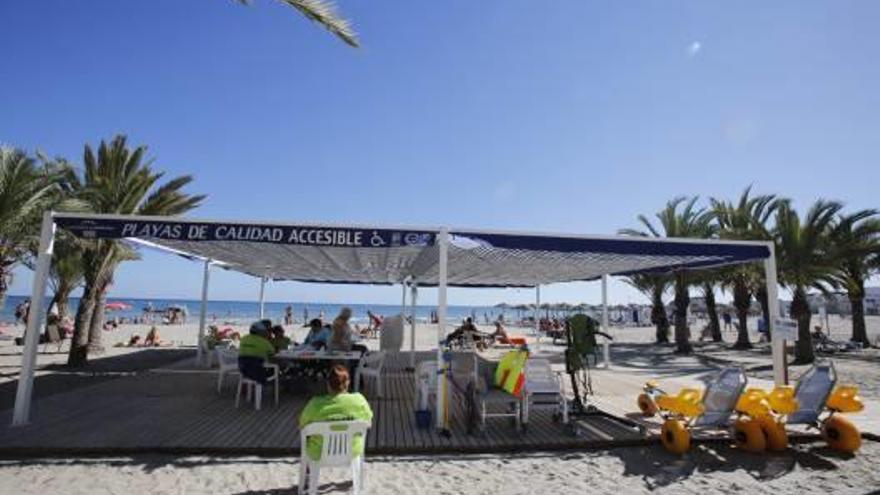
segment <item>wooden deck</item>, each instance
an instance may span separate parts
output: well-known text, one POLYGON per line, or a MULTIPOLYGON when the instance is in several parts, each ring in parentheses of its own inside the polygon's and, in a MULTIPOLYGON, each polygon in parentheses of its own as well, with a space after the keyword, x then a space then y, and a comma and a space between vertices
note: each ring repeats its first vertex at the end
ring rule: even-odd
MULTIPOLYGON (((297 419, 309 396, 305 393, 293 394, 282 391, 280 404, 275 407, 270 394, 265 394, 262 411, 255 411, 251 405, 234 408, 234 378, 229 378, 222 394, 216 393, 216 371, 194 367, 190 359, 171 366, 134 374, 36 400, 33 405, 31 425, 10 429, 11 410, 0 413, 0 451, 7 456, 43 455, 73 453, 102 455, 151 452, 184 453, 289 455, 299 452, 299 433, 297 419)), ((611 419, 599 416, 581 421, 578 435, 553 420, 550 410, 532 411, 528 432, 519 434, 506 419, 490 419, 484 432, 467 435, 463 420, 463 402, 457 394, 452 399, 452 428, 450 437, 441 435, 433 428, 425 430, 416 428, 414 413, 415 390, 412 373, 405 371, 407 355, 399 355, 386 364, 386 397, 380 400, 367 393, 374 412, 373 426, 368 434, 367 447, 369 454, 400 454, 523 451, 608 447, 644 443, 645 437, 633 429, 611 419)), ((432 353, 421 353, 420 359, 429 359, 432 353)))

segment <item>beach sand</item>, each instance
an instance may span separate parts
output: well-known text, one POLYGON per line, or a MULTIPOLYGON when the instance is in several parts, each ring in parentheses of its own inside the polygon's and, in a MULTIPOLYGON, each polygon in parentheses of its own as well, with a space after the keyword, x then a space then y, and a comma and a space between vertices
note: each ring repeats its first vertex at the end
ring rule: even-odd
MULTIPOLYGON (((782 454, 747 454, 728 447, 701 446, 682 458, 669 455, 659 447, 629 448, 581 452, 467 456, 369 457, 366 466, 366 493, 411 495, 448 494, 627 494, 638 493, 701 494, 810 494, 814 493, 857 494, 869 493, 880 486, 880 472, 875 467, 880 454, 880 443, 868 442, 859 454, 851 458, 844 458, 819 446, 799 445, 782 454)), ((175 458, 163 456, 107 459, 0 461, 0 493, 88 495, 109 493, 194 494, 295 494, 299 467, 294 459, 236 458, 175 458)), ((351 486, 345 471, 332 471, 322 474, 319 494, 347 493, 351 486)))

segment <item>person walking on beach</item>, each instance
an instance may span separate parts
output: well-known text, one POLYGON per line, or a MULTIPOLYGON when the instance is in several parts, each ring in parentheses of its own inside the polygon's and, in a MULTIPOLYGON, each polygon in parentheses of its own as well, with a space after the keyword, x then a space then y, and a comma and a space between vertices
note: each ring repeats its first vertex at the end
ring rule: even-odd
POLYGON ((733 320, 729 311, 725 311, 723 314, 724 328, 725 332, 732 329, 731 321, 733 320))
POLYGON ((288 304, 285 309, 284 324, 287 325, 292 325, 293 323, 293 310, 292 305, 288 304))

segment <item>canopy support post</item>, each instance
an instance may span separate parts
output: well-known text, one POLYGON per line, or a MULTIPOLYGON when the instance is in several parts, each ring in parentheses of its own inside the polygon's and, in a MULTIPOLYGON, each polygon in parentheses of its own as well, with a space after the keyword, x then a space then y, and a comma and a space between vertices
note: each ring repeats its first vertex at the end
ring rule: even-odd
POLYGON ((415 370, 415 346, 416 324, 416 308, 418 292, 417 286, 417 282, 413 281, 411 284, 411 291, 410 302, 411 306, 410 339, 410 358, 409 360, 410 364, 408 370, 413 371, 415 370))
POLYGON ((22 426, 28 424, 32 397, 34 373, 37 355, 41 322, 44 315, 43 310, 46 284, 51 265, 56 227, 54 221, 52 211, 43 214, 37 263, 34 275, 30 302, 31 302, 26 329, 24 348, 22 354, 22 362, 17 387, 12 426, 22 426))
POLYGON ((535 297, 534 324, 535 334, 538 339, 540 339, 540 315, 539 313, 541 301, 540 292, 540 285, 535 285, 535 297))
POLYGON ((207 362, 210 368, 211 360, 210 354, 206 356, 207 350, 204 343, 205 339, 205 333, 207 313, 207 303, 210 274, 211 259, 206 259, 204 263, 203 276, 203 282, 201 294, 201 298, 198 333, 197 353, 196 362, 201 365, 203 358, 207 357, 207 362))
POLYGON ((788 372, 786 358, 786 343, 784 340, 777 338, 776 329, 776 318, 780 316, 778 293, 777 271, 776 267, 775 246, 773 242, 768 242, 769 253, 769 257, 765 259, 764 264, 766 287, 768 299, 768 312, 771 320, 767 323, 771 338, 771 343, 774 381, 775 385, 788 385, 788 372))
POLYGON ((402 290, 401 311, 401 315, 405 315, 406 311, 406 300, 407 286, 407 282, 405 278, 402 282, 402 290))
POLYGON ((443 346, 446 334, 447 300, 448 252, 449 232, 445 227, 440 230, 438 237, 438 284, 437 288, 438 300, 437 315, 438 319, 437 340, 437 355, 438 377, 437 384, 435 424, 438 429, 442 430, 446 428, 446 419, 445 414, 447 406, 447 369, 448 363, 444 362, 444 351, 443 346))
POLYGON ((262 276, 261 279, 259 295, 259 319, 261 320, 265 318, 265 287, 267 279, 266 276, 262 276))
MULTIPOLYGON (((609 316, 607 294, 608 274, 603 274, 601 279, 602 283, 602 331, 610 335, 609 330, 609 316)), ((602 368, 610 368, 610 342, 606 337, 603 341, 603 361, 602 368)))

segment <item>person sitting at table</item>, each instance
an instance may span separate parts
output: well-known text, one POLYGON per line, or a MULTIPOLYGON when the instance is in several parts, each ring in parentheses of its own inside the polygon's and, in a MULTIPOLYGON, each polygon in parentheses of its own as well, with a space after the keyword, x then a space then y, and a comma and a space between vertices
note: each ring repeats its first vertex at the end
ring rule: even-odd
MULTIPOLYGON (((350 374, 345 366, 337 364, 330 369, 327 384, 328 394, 314 397, 308 402, 300 415, 299 425, 301 429, 312 423, 319 422, 354 420, 372 421, 373 413, 369 404, 361 393, 348 393, 350 382, 350 374)), ((306 453, 312 460, 319 460, 324 440, 318 436, 308 437, 306 443, 306 453)), ((362 436, 356 436, 353 440, 352 451, 355 456, 363 453, 364 443, 362 436)))
POLYGON ((264 321, 258 321, 251 325, 248 335, 242 336, 239 345, 239 355, 238 362, 240 372, 244 377, 265 385, 274 372, 271 368, 265 368, 264 363, 277 352, 269 338, 269 330, 264 321))
POLYGON ((326 348, 331 352, 336 351, 346 352, 353 351, 357 351, 363 354, 368 350, 365 346, 353 343, 353 333, 349 321, 352 315, 352 310, 345 306, 332 324, 330 340, 326 348))
POLYGON ((291 344, 291 339, 285 336, 285 332, 283 326, 279 325, 276 325, 271 328, 271 337, 270 341, 275 349, 276 352, 281 350, 285 350, 289 348, 291 344))
POLYGON ((309 331, 302 345, 309 345, 316 349, 325 348, 330 339, 331 331, 329 327, 323 325, 320 319, 315 318, 311 320, 307 326, 311 329, 309 331))

